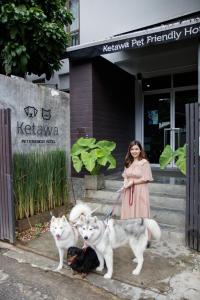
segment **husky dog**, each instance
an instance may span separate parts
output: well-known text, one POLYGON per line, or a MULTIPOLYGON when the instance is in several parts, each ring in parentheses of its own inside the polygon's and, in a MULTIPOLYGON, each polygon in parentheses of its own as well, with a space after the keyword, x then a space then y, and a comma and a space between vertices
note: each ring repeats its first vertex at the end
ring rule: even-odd
POLYGON ((52 216, 50 224, 50 231, 54 238, 59 254, 59 264, 55 271, 58 271, 62 269, 63 265, 64 251, 70 247, 74 246, 77 244, 78 238, 78 231, 76 227, 76 224, 81 216, 86 216, 84 217, 91 215, 91 211, 89 207, 83 204, 78 204, 72 209, 69 218, 69 222, 65 216, 60 217, 56 218, 55 216, 52 216))
POLYGON ((148 229, 152 234, 155 239, 159 240, 161 236, 161 231, 159 226, 155 220, 151 219, 145 219, 141 218, 124 220, 118 220, 110 219, 106 222, 100 220, 96 217, 88 216, 81 216, 78 228, 81 235, 84 240, 96 251, 100 264, 96 271, 102 271, 104 267, 104 258, 107 268, 107 272, 103 277, 110 279, 113 273, 113 249, 117 248, 124 245, 128 243, 130 246, 136 258, 133 261, 137 263, 137 267, 133 270, 132 275, 139 275, 143 265, 143 253, 146 248, 148 241, 148 229))

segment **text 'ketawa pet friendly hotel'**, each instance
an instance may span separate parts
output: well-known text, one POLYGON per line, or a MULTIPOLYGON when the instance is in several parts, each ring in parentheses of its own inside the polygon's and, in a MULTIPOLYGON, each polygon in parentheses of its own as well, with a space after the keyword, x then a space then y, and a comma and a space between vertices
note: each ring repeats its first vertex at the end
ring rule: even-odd
POLYGON ((107 53, 112 52, 129 49, 134 48, 143 47, 155 44, 158 44, 166 42, 178 41, 184 39, 200 34, 200 26, 186 26, 188 27, 181 28, 174 30, 169 30, 165 31, 162 33, 155 34, 145 35, 133 38, 123 41, 125 42, 118 43, 120 42, 109 44, 103 45, 103 50, 102 48, 103 53, 107 53))

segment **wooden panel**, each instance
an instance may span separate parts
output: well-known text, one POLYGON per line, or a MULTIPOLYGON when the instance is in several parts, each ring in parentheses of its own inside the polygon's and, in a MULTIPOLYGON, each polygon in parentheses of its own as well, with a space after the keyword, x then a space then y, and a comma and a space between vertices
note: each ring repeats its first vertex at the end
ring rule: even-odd
POLYGON ((186 104, 186 133, 187 155, 187 161, 186 184, 186 227, 185 225, 186 233, 186 244, 191 248, 195 250, 200 251, 200 170, 199 172, 200 164, 199 150, 200 132, 200 106, 198 103, 186 104))
POLYGON ((4 109, 0 111, 0 240, 7 240, 14 244, 15 238, 15 228, 14 223, 15 225, 14 208, 13 198, 12 179, 12 171, 11 173, 12 168, 11 164, 12 160, 11 141, 11 126, 10 113, 11 115, 10 109, 4 109))
POLYGON ((189 160, 190 144, 190 121, 189 123, 190 115, 190 106, 188 103, 186 106, 186 159, 187 157, 186 162, 186 206, 185 225, 185 233, 186 245, 189 246, 189 227, 190 221, 189 208, 190 182, 189 172, 190 166, 189 160))
POLYGON ((198 173, 199 173, 198 167, 199 155, 199 149, 198 151, 199 145, 199 137, 198 118, 198 103, 195 103, 194 108, 194 171, 193 169, 194 175, 194 233, 193 231, 194 237, 194 249, 197 250, 198 250, 198 201, 199 203, 198 194, 198 181, 199 177, 198 173))

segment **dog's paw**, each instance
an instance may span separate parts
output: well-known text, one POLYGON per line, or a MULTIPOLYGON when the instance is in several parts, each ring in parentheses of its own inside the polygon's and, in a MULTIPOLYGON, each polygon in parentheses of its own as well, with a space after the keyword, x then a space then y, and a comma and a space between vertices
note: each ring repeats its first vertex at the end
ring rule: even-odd
POLYGON ((136 269, 135 268, 132 272, 133 275, 139 275, 140 273, 140 271, 136 269))
POLYGON ((114 219, 109 219, 108 221, 108 225, 111 226, 115 225, 114 224, 114 219))
POLYGON ((135 263, 139 262, 138 261, 137 258, 133 258, 132 262, 133 261, 135 263))
POLYGON ((112 275, 108 273, 107 272, 104 276, 105 279, 111 279, 112 275))
POLYGON ((96 268, 96 271, 102 272, 104 268, 103 266, 100 266, 96 268))
POLYGON ((56 272, 59 272, 62 268, 63 267, 58 267, 52 271, 56 272))
POLYGON ((78 272, 74 270, 72 270, 72 275, 74 276, 78 274, 78 272))

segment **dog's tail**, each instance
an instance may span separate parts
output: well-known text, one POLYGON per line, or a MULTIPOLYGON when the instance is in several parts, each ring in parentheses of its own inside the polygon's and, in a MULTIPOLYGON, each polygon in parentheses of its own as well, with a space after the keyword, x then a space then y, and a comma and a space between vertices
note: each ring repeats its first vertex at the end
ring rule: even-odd
POLYGON ((89 206, 85 204, 81 203, 76 205, 75 205, 72 209, 69 216, 69 221, 73 223, 76 223, 80 217, 82 215, 86 216, 90 216, 92 213, 92 212, 89 206))
POLYGON ((154 239, 159 240, 160 240, 161 236, 161 230, 158 224, 155 220, 151 219, 144 219, 144 222, 149 231, 151 232, 154 239))

